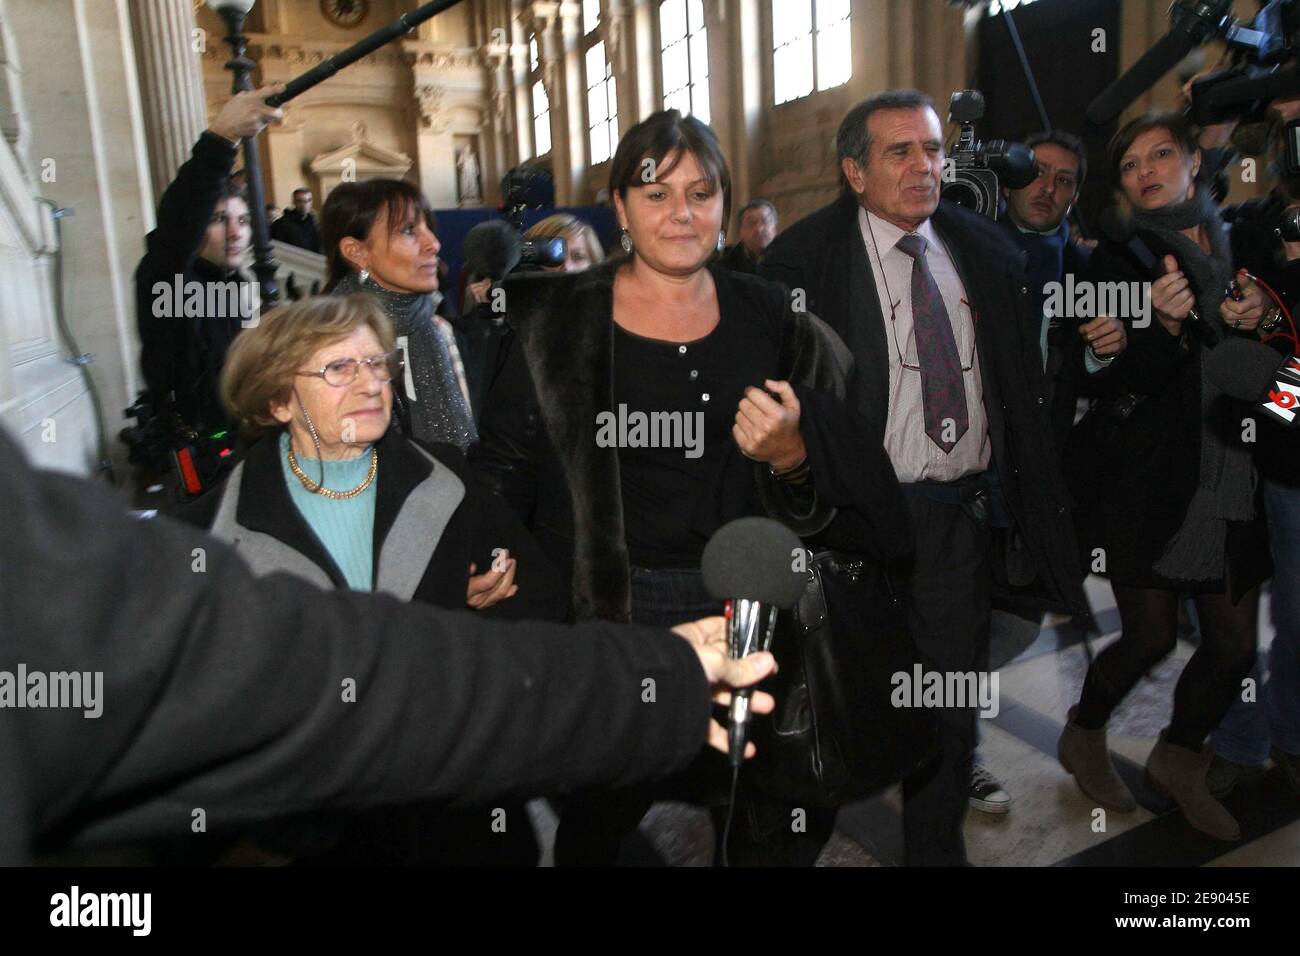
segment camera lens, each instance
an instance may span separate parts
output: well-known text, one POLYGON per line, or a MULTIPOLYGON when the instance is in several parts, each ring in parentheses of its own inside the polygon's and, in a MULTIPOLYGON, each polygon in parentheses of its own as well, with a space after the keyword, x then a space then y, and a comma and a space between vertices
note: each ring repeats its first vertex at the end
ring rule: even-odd
POLYGON ((983 192, 971 181, 960 178, 944 186, 941 197, 980 214, 986 214, 983 192))

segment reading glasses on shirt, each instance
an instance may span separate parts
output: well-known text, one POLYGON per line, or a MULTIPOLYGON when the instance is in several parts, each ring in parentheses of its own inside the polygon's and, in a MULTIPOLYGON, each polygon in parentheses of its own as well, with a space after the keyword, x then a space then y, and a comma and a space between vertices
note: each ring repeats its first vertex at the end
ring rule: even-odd
MULTIPOLYGON (((922 371, 920 364, 912 364, 905 361, 902 351, 898 345, 896 327, 896 311, 901 303, 901 299, 891 305, 890 327, 891 335, 900 366, 903 368, 918 372, 922 371)), ((971 371, 974 363, 976 344, 972 333, 970 345, 970 357, 968 361, 962 363, 960 367, 963 373, 971 371)), ((962 298, 959 303, 970 312, 972 323, 972 330, 978 326, 978 314, 966 299, 962 298)), ((915 335, 914 330, 908 339, 914 342, 915 335)))

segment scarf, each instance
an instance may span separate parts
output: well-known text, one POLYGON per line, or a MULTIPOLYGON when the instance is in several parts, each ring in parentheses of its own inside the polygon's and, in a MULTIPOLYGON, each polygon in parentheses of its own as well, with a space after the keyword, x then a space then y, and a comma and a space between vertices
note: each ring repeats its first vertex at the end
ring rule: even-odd
POLYGON ((442 297, 440 293, 404 293, 387 290, 368 278, 363 284, 355 273, 350 273, 333 288, 333 294, 345 295, 363 291, 375 297, 393 325, 400 346, 405 338, 406 366, 406 397, 409 402, 413 437, 427 443, 449 443, 463 451, 479 437, 456 368, 458 356, 453 354, 454 342, 449 343, 436 327, 435 310, 442 297))
MULTIPOLYGON (((1232 440, 1213 427, 1221 405, 1231 400, 1205 375, 1205 363, 1200 361, 1201 437, 1198 486, 1180 527, 1153 568, 1159 575, 1181 581, 1203 581, 1219 579, 1225 576, 1227 521, 1250 521, 1254 516, 1254 496, 1257 479, 1252 456, 1242 442, 1232 440)), ((1199 183, 1192 199, 1154 210, 1134 210, 1131 219, 1133 227, 1155 234, 1175 251, 1184 272, 1190 276, 1199 291, 1195 305, 1203 321, 1225 328, 1218 312, 1233 274, 1232 257, 1226 231, 1216 203, 1204 183, 1199 183), (1212 250, 1209 256, 1181 231, 1203 224, 1208 232, 1212 250)))

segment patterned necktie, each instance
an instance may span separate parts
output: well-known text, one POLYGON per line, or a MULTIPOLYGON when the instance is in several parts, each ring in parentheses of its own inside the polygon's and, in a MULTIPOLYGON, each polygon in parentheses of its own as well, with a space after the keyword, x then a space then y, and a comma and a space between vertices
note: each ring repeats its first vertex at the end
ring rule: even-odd
POLYGON ((911 301, 914 335, 918 353, 923 396, 924 419, 926 435, 947 454, 968 430, 969 422, 962 370, 951 323, 939 289, 927 265, 925 254, 928 241, 918 234, 906 234, 897 242, 896 248, 913 258, 911 301))

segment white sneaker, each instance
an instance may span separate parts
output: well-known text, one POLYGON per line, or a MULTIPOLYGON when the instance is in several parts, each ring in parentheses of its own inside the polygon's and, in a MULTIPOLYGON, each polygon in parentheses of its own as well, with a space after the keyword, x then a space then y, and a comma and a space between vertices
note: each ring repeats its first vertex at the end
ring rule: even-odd
POLYGON ((1009 812, 1012 799, 1002 785, 988 770, 981 766, 974 766, 972 774, 969 803, 974 809, 991 814, 1005 814, 1009 812))

